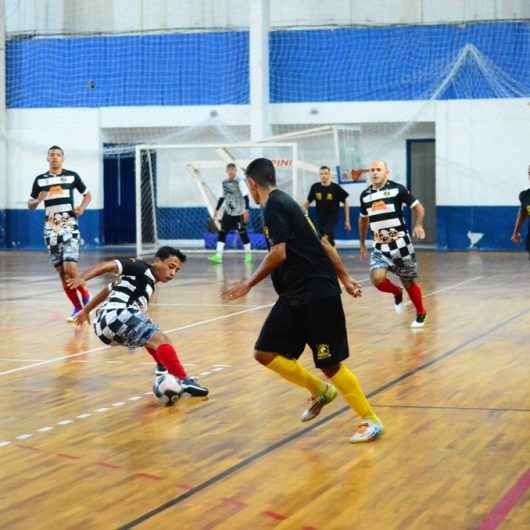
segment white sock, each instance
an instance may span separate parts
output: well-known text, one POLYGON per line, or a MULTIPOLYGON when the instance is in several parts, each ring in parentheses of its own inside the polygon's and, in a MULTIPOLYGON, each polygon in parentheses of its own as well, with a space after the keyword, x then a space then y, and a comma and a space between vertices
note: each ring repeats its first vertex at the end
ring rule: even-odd
POLYGON ((218 254, 222 254, 225 246, 225 242, 218 241, 217 244, 217 249, 216 249, 218 254))
POLYGON ((243 245, 245 253, 250 253, 251 251, 251 243, 248 243, 243 245))

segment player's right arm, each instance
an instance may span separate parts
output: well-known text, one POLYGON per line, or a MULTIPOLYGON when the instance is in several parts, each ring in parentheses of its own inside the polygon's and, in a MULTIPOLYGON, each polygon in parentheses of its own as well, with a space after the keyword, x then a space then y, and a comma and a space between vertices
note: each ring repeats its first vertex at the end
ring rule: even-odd
POLYGON ((360 212, 358 222, 359 237, 360 247, 360 258, 365 260, 368 256, 366 245, 366 239, 368 231, 369 225, 369 220, 368 211, 366 206, 363 201, 363 194, 361 194, 360 201, 360 212))
POLYGON ((513 243, 518 244, 521 242, 521 237, 520 230, 522 225, 528 216, 528 214, 525 208, 523 208, 523 192, 520 192, 519 199, 521 203, 516 219, 511 239, 513 243))
POLYGON ((41 191, 38 185, 37 178, 36 178, 33 184, 32 190, 27 205, 29 209, 36 209, 42 201, 46 199, 48 192, 46 191, 41 191))
POLYGON ((303 207, 306 212, 307 212, 311 203, 315 200, 315 196, 314 185, 312 185, 306 200, 303 204, 303 207))

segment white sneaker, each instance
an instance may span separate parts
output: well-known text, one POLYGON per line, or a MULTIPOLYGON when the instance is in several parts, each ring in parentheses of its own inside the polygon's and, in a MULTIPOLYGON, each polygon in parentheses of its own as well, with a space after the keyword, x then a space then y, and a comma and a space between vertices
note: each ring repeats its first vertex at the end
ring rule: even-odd
POLYGON ((356 424, 355 432, 350 439, 350 443, 359 443, 371 441, 379 436, 384 432, 384 428, 382 423, 371 420, 362 420, 356 424))
POLYGON ((395 312, 399 314, 402 313, 403 309, 403 290, 401 290, 400 294, 394 296, 394 306, 395 312))
POLYGON ((413 329, 419 329, 423 328, 427 319, 427 313, 423 314, 425 315, 417 315, 416 319, 412 322, 410 327, 413 329))

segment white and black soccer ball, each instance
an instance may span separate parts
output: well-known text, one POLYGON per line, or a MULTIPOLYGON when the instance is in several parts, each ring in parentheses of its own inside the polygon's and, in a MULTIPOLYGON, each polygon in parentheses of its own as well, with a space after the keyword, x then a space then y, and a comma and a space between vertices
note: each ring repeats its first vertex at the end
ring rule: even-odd
POLYGON ((152 389, 154 395, 161 404, 168 406, 172 405, 178 400, 182 393, 182 388, 178 380, 172 374, 164 374, 156 377, 152 389))

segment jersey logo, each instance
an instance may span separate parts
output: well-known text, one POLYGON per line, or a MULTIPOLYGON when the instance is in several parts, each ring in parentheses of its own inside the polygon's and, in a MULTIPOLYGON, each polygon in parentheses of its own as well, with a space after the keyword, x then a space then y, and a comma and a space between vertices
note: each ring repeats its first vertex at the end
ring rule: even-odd
POLYGON ((318 360, 321 360, 326 359, 331 357, 330 346, 327 344, 318 344, 317 347, 317 356, 318 360))
POLYGON ((333 200, 333 196, 332 193, 328 193, 326 197, 327 200, 333 200))
POLYGON ((264 226, 263 228, 263 232, 266 238, 268 239, 270 238, 269 234, 269 230, 268 227, 264 226))
POLYGON ((315 195, 315 196, 317 200, 321 200, 322 198, 322 194, 320 192, 316 192, 315 195))
POLYGON ((387 204, 383 201, 378 201, 374 203, 373 203, 371 207, 372 211, 385 211, 387 208, 387 204))
POLYGON ((52 197, 53 196, 61 196, 63 192, 63 190, 62 186, 56 185, 51 187, 50 187, 48 191, 48 196, 52 197))

